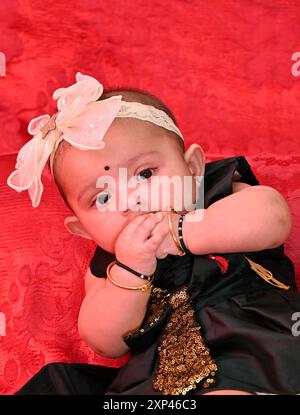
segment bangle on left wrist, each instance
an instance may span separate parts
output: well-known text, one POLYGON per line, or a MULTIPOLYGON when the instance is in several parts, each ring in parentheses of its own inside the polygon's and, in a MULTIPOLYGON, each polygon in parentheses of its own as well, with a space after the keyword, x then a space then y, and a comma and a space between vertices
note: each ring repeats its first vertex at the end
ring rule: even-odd
POLYGON ((180 246, 182 250, 183 251, 187 254, 192 254, 184 242, 183 233, 182 226, 183 228, 183 223, 185 216, 185 214, 181 214, 178 221, 178 239, 180 246))
POLYGON ((173 224, 172 217, 174 217, 175 216, 174 214, 176 213, 176 220, 177 222, 178 215, 173 208, 170 208, 168 212, 168 221, 170 234, 178 250, 177 254, 178 256, 182 256, 186 255, 186 252, 181 249, 181 246, 179 242, 178 233, 178 227, 175 228, 177 233, 177 236, 175 233, 173 228, 173 224))

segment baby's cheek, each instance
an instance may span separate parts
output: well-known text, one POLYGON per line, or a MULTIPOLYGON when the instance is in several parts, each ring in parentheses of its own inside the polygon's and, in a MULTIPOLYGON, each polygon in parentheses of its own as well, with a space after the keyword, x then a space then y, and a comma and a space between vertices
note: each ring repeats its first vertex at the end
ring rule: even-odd
POLYGON ((97 213, 88 218, 87 225, 90 234, 95 243, 105 250, 109 252, 114 252, 114 247, 117 239, 122 229, 122 224, 115 215, 111 215, 98 212, 97 213))

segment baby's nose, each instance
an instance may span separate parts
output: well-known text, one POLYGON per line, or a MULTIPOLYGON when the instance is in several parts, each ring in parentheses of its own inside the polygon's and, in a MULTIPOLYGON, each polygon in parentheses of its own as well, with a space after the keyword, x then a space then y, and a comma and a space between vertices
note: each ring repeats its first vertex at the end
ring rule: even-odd
POLYGON ((137 195, 136 199, 132 199, 132 196, 130 200, 127 200, 127 206, 126 204, 124 205, 128 207, 124 210, 124 213, 128 213, 130 211, 140 211, 142 203, 141 202, 140 195, 137 195))
MULTIPOLYGON (((128 208, 128 203, 127 205, 127 209, 124 210, 123 213, 126 214, 129 212, 133 211, 134 210, 129 207, 128 208)), ((139 199, 136 203, 136 205, 141 205, 141 203, 139 199)), ((139 211, 140 211, 140 209, 136 210, 139 211)))

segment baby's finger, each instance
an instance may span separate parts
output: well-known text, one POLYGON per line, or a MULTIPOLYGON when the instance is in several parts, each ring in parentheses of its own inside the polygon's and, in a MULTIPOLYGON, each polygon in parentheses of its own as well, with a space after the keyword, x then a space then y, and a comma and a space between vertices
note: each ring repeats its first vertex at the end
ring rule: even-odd
POLYGON ((169 228, 167 223, 163 220, 161 220, 161 221, 157 223, 155 227, 153 229, 150 236, 149 237, 153 236, 154 235, 163 228, 166 230, 170 229, 169 228))
POLYGON ((149 249, 157 248, 164 239, 169 231, 167 227, 161 227, 158 231, 147 240, 145 244, 149 249))
POLYGON ((146 220, 140 225, 136 231, 135 230, 134 237, 135 237, 142 240, 142 241, 146 241, 151 235, 152 230, 154 229, 157 224, 158 223, 163 219, 163 215, 160 211, 158 213, 148 216, 146 220))
POLYGON ((132 235, 139 227, 149 216, 149 214, 143 214, 136 217, 128 224, 126 228, 129 233, 130 234, 132 235))

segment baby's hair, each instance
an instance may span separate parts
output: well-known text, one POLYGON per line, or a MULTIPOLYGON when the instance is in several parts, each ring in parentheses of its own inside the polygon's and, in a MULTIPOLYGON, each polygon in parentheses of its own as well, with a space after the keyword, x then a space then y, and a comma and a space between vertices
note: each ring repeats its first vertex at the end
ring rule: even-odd
MULTIPOLYGON (((151 105, 160 110, 164 111, 173 121, 176 126, 179 127, 176 118, 172 112, 162 100, 149 92, 141 89, 135 88, 125 87, 116 88, 107 90, 102 94, 99 100, 104 100, 112 96, 118 95, 122 95, 122 100, 129 102, 138 102, 147 105, 151 105)), ((169 136, 175 138, 181 149, 183 153, 185 149, 183 140, 176 134, 169 132, 169 136)), ((122 122, 127 119, 122 118, 122 122)), ((115 118, 118 120, 121 118, 115 118)), ((168 133, 166 129, 167 135, 168 133)))
MULTIPOLYGON (((178 128, 178 124, 175 117, 171 111, 162 100, 147 91, 140 89, 136 88, 124 87, 119 87, 121 88, 116 88, 105 90, 101 96, 98 100, 104 100, 112 96, 118 95, 122 95, 122 100, 129 102, 138 102, 147 105, 151 105, 167 113, 173 121, 178 128)), ((72 212, 73 210, 68 202, 67 198, 61 185, 56 178, 56 173, 57 160, 64 155, 66 151, 71 145, 63 139, 57 149, 54 156, 53 165, 53 174, 55 183, 65 203, 72 212)), ((169 136, 175 137, 176 141, 180 147, 183 154, 185 150, 184 141, 177 135, 171 132, 170 132, 169 136)), ((50 169, 50 163, 49 166, 50 169)))

